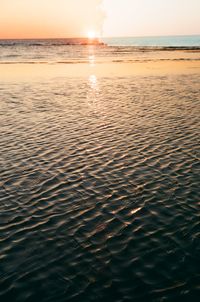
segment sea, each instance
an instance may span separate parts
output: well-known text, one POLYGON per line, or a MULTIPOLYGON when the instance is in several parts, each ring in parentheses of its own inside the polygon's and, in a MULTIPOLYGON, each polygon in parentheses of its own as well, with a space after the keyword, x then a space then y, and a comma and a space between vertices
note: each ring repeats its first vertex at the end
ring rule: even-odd
MULTIPOLYGON (((0 302, 7 302, 150 302, 199 302, 200 286, 199 240, 200 230, 200 119, 200 75, 197 69, 189 73, 122 76, 118 75, 97 77, 93 75, 88 78, 78 74, 58 77, 48 76, 33 81, 31 77, 0 81, 0 302)), ((34 64, 38 66, 63 64, 67 68, 74 64, 96 64, 128 62, 132 63, 153 60, 178 60, 173 56, 178 50, 180 60, 199 61, 200 36, 186 37, 120 38, 107 38, 100 42, 90 43, 84 39, 10 40, 0 40, 0 66, 14 67, 34 64)))
POLYGON ((109 45, 118 46, 123 46, 154 47, 200 47, 200 35, 192 35, 186 36, 182 35, 184 36, 158 36, 138 37, 124 37, 108 38, 104 38, 103 41, 109 45))
MULTIPOLYGON (((26 63, 32 64, 40 63, 46 64, 53 63, 58 64, 83 63, 87 63, 93 60, 92 56, 95 57, 95 63, 109 62, 118 60, 121 61, 131 61, 135 60, 139 61, 146 60, 151 60, 156 54, 156 58, 158 58, 158 51, 162 52, 161 59, 169 59, 169 53, 166 51, 170 51, 170 58, 173 50, 191 50, 196 51, 200 50, 200 35, 194 36, 141 37, 109 38, 95 39, 91 40, 82 38, 60 39, 47 39, 5 40, 0 40, 0 64, 17 63, 15 64, 26 63), (93 54, 93 47, 95 51, 93 54)), ((191 59, 191 53, 189 56, 183 57, 183 59, 191 59)))

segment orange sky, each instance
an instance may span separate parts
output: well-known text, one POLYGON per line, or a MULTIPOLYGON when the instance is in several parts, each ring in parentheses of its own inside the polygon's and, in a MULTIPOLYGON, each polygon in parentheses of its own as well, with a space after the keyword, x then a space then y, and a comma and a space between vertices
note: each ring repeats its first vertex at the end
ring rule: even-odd
POLYGON ((103 13, 99 6, 102 1, 100 0, 0 0, 1 7, 0 16, 0 38, 44 38, 53 37, 57 38, 62 37, 78 37, 87 35, 88 31, 93 30, 99 33, 101 30, 103 22, 103 13))
POLYGON ((97 35, 101 33, 105 36, 144 36, 153 35, 200 34, 200 20, 199 16, 200 8, 200 0, 0 0, 0 38, 53 38, 76 37, 87 36, 87 32, 92 30, 97 32, 97 35), (101 4, 104 9, 104 13, 100 6, 101 4))

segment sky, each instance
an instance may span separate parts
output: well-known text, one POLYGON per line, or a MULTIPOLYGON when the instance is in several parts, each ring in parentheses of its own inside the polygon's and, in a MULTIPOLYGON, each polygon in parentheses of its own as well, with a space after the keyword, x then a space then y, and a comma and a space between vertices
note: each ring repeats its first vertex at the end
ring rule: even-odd
POLYGON ((173 35, 181 35, 200 34, 200 0, 105 0, 104 5, 106 13, 106 17, 104 25, 104 31, 106 36, 142 36, 173 35))
POLYGON ((144 36, 167 35, 179 35, 200 34, 200 0, 0 0, 0 38, 58 38, 87 36, 88 32, 94 31, 97 35, 110 36, 144 36))

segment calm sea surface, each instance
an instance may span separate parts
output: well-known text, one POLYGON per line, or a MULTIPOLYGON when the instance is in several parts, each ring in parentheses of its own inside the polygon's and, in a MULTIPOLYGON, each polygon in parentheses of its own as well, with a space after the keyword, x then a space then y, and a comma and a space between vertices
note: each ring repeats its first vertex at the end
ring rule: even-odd
MULTIPOLYGON (((75 302, 126 302, 145 302, 198 301, 200 290, 199 242, 200 222, 199 190, 200 186, 199 144, 200 140, 200 94, 199 90, 200 74, 195 73, 189 75, 106 77, 64 77, 47 78, 40 81, 23 80, 0 83, 0 302, 7 302, 75 302)), ((131 48, 100 46, 93 48, 81 45, 66 45, 61 41, 55 45, 48 41, 7 41, 0 42, 0 64, 19 64, 23 62, 58 64, 62 61, 69 62, 107 61, 130 57, 142 60, 153 53, 131 48)))
POLYGON ((103 39, 105 43, 108 43, 108 45, 112 45, 119 46, 123 45, 126 46, 144 46, 165 47, 190 47, 199 46, 200 48, 200 35, 195 35, 193 36, 165 36, 145 37, 131 37, 105 38, 103 39))
MULTIPOLYGON (((174 50, 182 51, 180 58, 189 60, 194 58, 191 55, 191 51, 200 53, 200 36, 182 36, 176 37, 171 37, 125 38, 106 38, 101 41, 105 45, 96 45, 98 41, 91 42, 86 39, 57 39, 35 40, 0 40, 0 64, 18 64, 23 63, 40 64, 51 63, 58 64, 91 63, 95 58, 95 63, 113 62, 148 61, 154 59, 172 59, 172 54, 174 50), (86 45, 88 42, 95 45, 86 45)), ((198 55, 198 60, 200 59, 200 55, 198 55)))

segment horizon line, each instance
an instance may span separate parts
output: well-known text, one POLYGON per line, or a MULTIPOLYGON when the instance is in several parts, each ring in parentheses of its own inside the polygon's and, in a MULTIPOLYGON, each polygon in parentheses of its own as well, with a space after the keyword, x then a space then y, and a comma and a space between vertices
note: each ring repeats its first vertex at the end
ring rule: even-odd
POLYGON ((200 32, 199 34, 176 34, 156 35, 145 35, 129 36, 131 35, 123 36, 108 36, 96 37, 92 39, 87 37, 88 36, 71 37, 73 36, 67 37, 39 37, 41 38, 36 37, 28 38, 29 37, 13 38, 15 37, 9 38, 1 38, 0 36, 0 40, 52 40, 73 39, 80 39, 93 40, 93 41, 110 38, 116 39, 114 38, 145 38, 164 37, 178 37, 200 36, 200 32))

